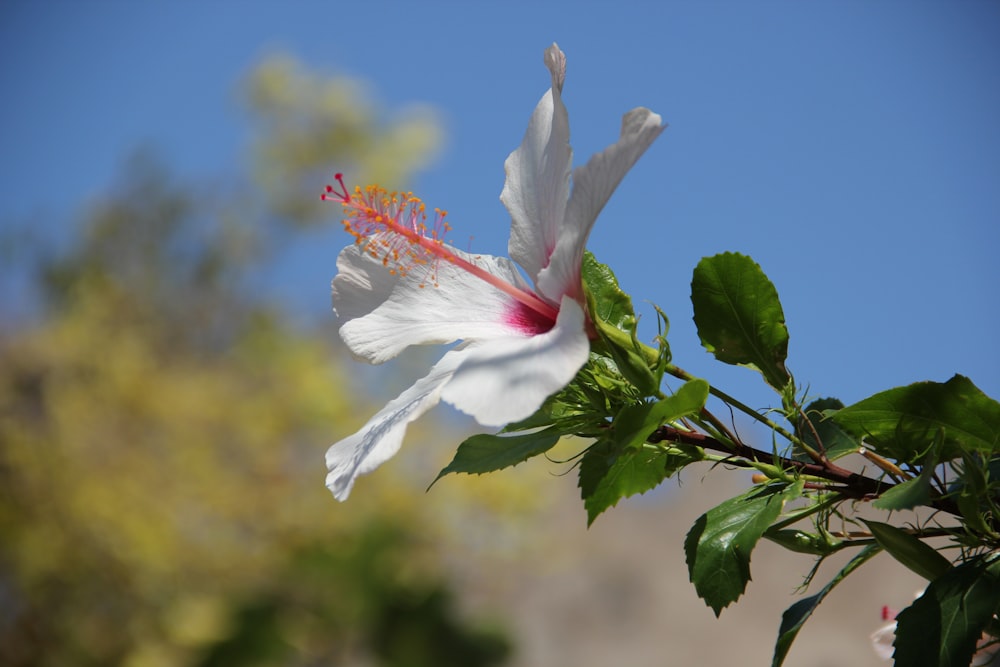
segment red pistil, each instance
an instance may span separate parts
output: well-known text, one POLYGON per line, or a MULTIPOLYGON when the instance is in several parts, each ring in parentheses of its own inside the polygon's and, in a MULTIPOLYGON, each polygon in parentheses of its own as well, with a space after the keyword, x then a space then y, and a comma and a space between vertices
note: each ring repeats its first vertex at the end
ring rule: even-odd
POLYGON ((344 227, 371 256, 381 259, 384 265, 392 265, 392 271, 405 276, 414 265, 430 267, 433 285, 437 286, 434 268, 437 261, 445 261, 477 277, 507 294, 531 310, 554 323, 559 311, 533 293, 517 287, 454 253, 443 241, 443 236, 451 228, 445 221, 447 212, 435 208, 435 222, 429 229, 426 223, 426 208, 423 202, 411 193, 388 193, 378 186, 356 187, 353 193, 348 193, 341 173, 334 175, 340 190, 328 184, 321 198, 328 201, 336 200, 342 204, 345 212, 344 227))

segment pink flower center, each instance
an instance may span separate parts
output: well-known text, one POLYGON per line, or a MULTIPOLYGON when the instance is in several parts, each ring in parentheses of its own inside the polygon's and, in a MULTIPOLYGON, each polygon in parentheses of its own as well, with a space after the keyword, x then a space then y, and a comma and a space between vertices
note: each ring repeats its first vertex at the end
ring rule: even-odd
POLYGON ((425 204, 411 193, 387 192, 378 186, 356 187, 353 193, 348 193, 342 174, 336 173, 335 178, 339 186, 339 191, 329 184, 321 199, 342 202, 345 216, 343 223, 345 229, 368 254, 382 262, 393 274, 405 276, 415 268, 423 269, 428 279, 418 284, 422 288, 428 283, 438 286, 436 268, 438 261, 445 261, 488 283, 515 299, 520 307, 508 315, 510 323, 534 332, 546 331, 552 327, 558 315, 558 310, 535 294, 516 286, 458 255, 444 243, 443 237, 450 227, 445 220, 447 213, 436 208, 434 222, 428 227, 425 204))

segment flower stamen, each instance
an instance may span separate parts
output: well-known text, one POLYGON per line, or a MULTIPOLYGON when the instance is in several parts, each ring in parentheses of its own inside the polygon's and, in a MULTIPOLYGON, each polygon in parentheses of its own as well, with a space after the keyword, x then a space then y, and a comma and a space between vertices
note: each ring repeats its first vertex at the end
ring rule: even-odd
POLYGON ((344 228, 369 255, 380 260, 395 275, 406 276, 414 266, 427 268, 431 284, 437 288, 437 262, 445 261, 483 280, 554 323, 559 311, 533 293, 515 286, 458 255, 444 243, 444 235, 452 228, 446 221, 447 212, 436 208, 433 223, 428 227, 426 205, 411 192, 388 192, 378 186, 356 187, 352 193, 348 192, 341 173, 334 175, 340 189, 328 184, 321 199, 328 201, 339 201, 343 206, 345 217, 343 221, 344 228))

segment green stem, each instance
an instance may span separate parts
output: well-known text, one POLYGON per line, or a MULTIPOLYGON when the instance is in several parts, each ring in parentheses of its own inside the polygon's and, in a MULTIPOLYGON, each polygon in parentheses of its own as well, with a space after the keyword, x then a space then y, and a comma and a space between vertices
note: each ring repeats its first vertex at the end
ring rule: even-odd
MULTIPOLYGON (((714 386, 710 383, 709 392, 721 400, 768 427, 807 452, 814 451, 809 445, 780 425, 714 386)), ((695 378, 691 374, 672 364, 668 364, 665 371, 678 379, 689 381, 695 378)))
POLYGON ((783 519, 772 524, 769 530, 779 530, 785 528, 827 508, 834 506, 843 500, 836 494, 831 494, 830 496, 817 503, 784 515, 783 519))

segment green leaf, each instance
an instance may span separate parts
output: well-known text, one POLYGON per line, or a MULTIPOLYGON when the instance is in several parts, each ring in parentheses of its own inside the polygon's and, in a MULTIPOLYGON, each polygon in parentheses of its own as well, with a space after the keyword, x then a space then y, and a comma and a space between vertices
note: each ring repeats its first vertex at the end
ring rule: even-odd
POLYGON ((968 667, 984 630, 1000 607, 1000 559, 994 553, 973 559, 951 569, 930 583, 922 595, 910 606, 897 616, 894 662, 895 667, 968 667))
POLYGON ((859 437, 865 437, 882 455, 911 464, 922 457, 942 431, 944 439, 941 460, 957 458, 965 451, 992 452, 1000 448, 1000 403, 986 395, 964 376, 956 375, 945 383, 922 382, 881 392, 832 414, 832 419, 845 430, 859 437))
MULTIPOLYGON (((832 461, 857 451, 860 446, 858 440, 846 432, 831 420, 823 418, 827 412, 839 410, 844 407, 843 403, 835 398, 816 399, 805 408, 806 419, 799 415, 791 420, 795 425, 796 435, 803 439, 810 447, 819 450, 821 445, 828 459, 832 461)), ((799 460, 812 460, 807 454, 797 448, 795 458, 799 460)))
POLYGON ((608 458, 606 451, 604 461, 599 461, 594 458, 588 459, 589 451, 581 465, 581 475, 584 475, 584 465, 588 466, 586 471, 592 480, 588 494, 584 497, 584 503, 588 516, 588 526, 605 510, 616 505, 621 498, 644 493, 654 488, 668 476, 667 464, 669 457, 667 452, 654 449, 641 449, 636 451, 630 450, 608 458))
MULTIPOLYGON (((581 490, 581 496, 586 505, 587 499, 595 493, 600 483, 616 460, 617 449, 609 439, 605 438, 596 441, 588 448, 581 459, 579 470, 578 485, 581 490)), ((589 524, 594 520, 589 517, 589 524)))
POLYGON ((480 474, 495 471, 515 465, 551 449, 560 439, 561 432, 554 427, 543 430, 519 435, 506 436, 486 434, 473 435, 460 444, 452 461, 438 475, 434 482, 449 473, 459 473, 480 474))
POLYGON ((795 603, 783 613, 773 656, 772 667, 780 667, 800 629, 833 588, 855 570, 878 553, 881 549, 876 545, 869 545, 860 552, 818 593, 795 603))
POLYGON ((954 498, 968 529, 993 537, 997 535, 986 519, 986 513, 996 514, 995 510, 991 511, 989 494, 990 482, 996 475, 997 459, 993 458, 986 464, 980 455, 965 451, 962 456, 963 464, 960 478, 950 487, 950 492, 954 498))
POLYGON ((915 536, 889 524, 861 519, 869 529, 879 545, 899 562, 912 571, 931 582, 946 573, 951 567, 951 563, 935 549, 915 536))
POLYGON ((939 436, 923 458, 920 474, 916 477, 897 484, 885 492, 871 504, 874 508, 887 510, 904 510, 927 505, 932 502, 932 484, 934 471, 939 461, 940 452, 942 448, 942 432, 939 430, 939 436))
POLYGON ((669 350, 664 337, 660 338, 660 350, 659 355, 639 342, 637 336, 637 321, 630 296, 621 290, 614 274, 609 267, 597 261, 589 250, 584 257, 582 272, 590 317, 609 356, 613 359, 622 375, 638 388, 643 395, 654 395, 659 389, 662 376, 662 367, 669 362, 669 350))
POLYGON ((612 425, 614 441, 622 448, 638 448, 658 428, 665 423, 672 422, 684 417, 699 413, 704 406, 709 394, 709 384, 701 379, 693 379, 681 386, 674 394, 654 403, 641 403, 624 407, 616 417, 612 425))
MULTIPOLYGON (((886 510, 897 510, 912 509, 919 506, 929 505, 931 501, 931 476, 922 474, 919 476, 897 484, 885 492, 871 504, 874 508, 886 510)), ((927 467, 923 472, 933 472, 933 467, 927 467)))
POLYGON ((581 273, 591 308, 591 315, 623 331, 631 332, 636 329, 637 322, 632 304, 631 297, 623 291, 610 267, 597 261, 591 251, 585 251, 581 273))
POLYGON ((709 386, 704 380, 696 379, 683 384, 674 394, 654 403, 643 403, 626 406, 617 415, 607 436, 590 448, 581 461, 580 476, 581 495, 588 513, 588 525, 593 523, 597 516, 623 498, 648 491, 685 464, 702 459, 701 451, 696 448, 653 448, 642 446, 652 433, 661 425, 699 412, 707 401, 709 386))
POLYGON ((938 445, 933 447, 924 458, 921 471, 918 476, 895 485, 885 492, 871 504, 874 508, 888 510, 899 510, 912 509, 919 506, 929 505, 932 500, 932 490, 931 486, 934 470, 938 461, 938 453, 940 449, 940 439, 938 445))
POLYGON ((626 378, 644 395, 652 395, 658 392, 662 376, 654 372, 647 361, 646 356, 636 351, 639 343, 634 339, 622 340, 618 337, 608 335, 610 331, 619 331, 615 329, 611 329, 605 324, 598 321, 596 325, 600 336, 607 345, 608 351, 622 375, 626 378))
POLYGON ((759 370, 768 384, 780 392, 791 379, 784 362, 787 354, 788 334, 781 305, 775 288, 759 266, 749 257, 735 253, 724 253, 702 259, 693 273, 691 298, 694 309, 694 318, 703 346, 719 360, 731 364, 748 366, 759 370))
POLYGON ((791 484, 774 483, 752 489, 715 507, 697 520, 685 539, 685 550, 690 579, 700 597, 719 615, 723 609, 742 595, 750 578, 750 558, 753 548, 770 525, 780 514, 785 501, 801 496, 802 481, 791 484))

